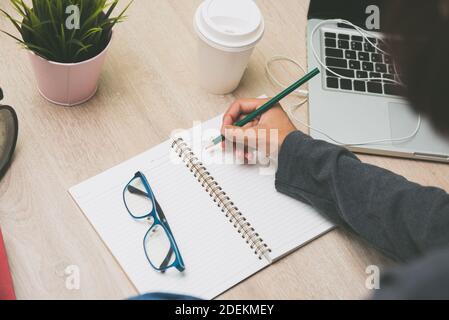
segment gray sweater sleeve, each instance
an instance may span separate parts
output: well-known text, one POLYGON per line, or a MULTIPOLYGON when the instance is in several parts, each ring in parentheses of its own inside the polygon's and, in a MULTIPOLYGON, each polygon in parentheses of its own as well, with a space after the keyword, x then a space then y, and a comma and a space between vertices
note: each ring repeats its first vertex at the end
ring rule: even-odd
POLYGON ((405 261, 415 258, 426 252, 449 244, 449 195, 441 189, 430 187, 424 187, 408 181, 404 178, 386 170, 363 163, 353 154, 344 148, 313 139, 298 131, 289 135, 282 146, 279 157, 279 167, 276 176, 276 190, 309 204, 338 225, 348 228, 392 258, 405 261))

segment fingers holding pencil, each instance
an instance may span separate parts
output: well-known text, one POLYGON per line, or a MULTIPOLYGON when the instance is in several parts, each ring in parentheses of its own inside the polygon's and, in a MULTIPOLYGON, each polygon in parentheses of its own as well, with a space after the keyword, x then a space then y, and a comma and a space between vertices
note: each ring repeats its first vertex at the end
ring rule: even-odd
MULTIPOLYGON (((232 120, 238 120, 232 125, 239 127, 243 127, 254 122, 252 121, 262 119, 262 115, 278 105, 281 100, 293 92, 307 82, 320 73, 319 69, 315 68, 300 79, 291 85, 273 98, 268 100, 267 102, 260 106, 259 101, 264 99, 247 99, 238 101, 231 106, 223 119, 229 124, 232 120), (247 116, 243 118, 240 116, 247 114, 247 116), (241 118, 241 121, 236 119, 241 118)), ((210 145, 205 148, 207 149, 222 142, 225 138, 222 134, 220 136, 214 139, 210 145)))
MULTIPOLYGON (((222 129, 222 133, 225 139, 222 145, 223 148, 232 143, 232 148, 237 154, 237 156, 242 157, 247 160, 252 160, 248 158, 252 155, 251 150, 257 150, 265 152, 268 157, 274 149, 277 152, 285 139, 290 133, 297 130, 290 120, 288 116, 279 104, 278 104, 259 117, 241 127, 225 124, 230 122, 224 117, 222 129)), ((251 109, 258 108, 257 103, 263 103, 263 101, 258 101, 254 99, 250 99, 244 101, 246 102, 249 100, 254 104, 251 109)), ((238 108, 240 101, 238 101, 229 108, 238 108)))
POLYGON ((232 125, 238 121, 243 119, 249 114, 269 101, 269 99, 241 99, 234 102, 228 109, 225 113, 223 120, 223 126, 228 125, 232 125))

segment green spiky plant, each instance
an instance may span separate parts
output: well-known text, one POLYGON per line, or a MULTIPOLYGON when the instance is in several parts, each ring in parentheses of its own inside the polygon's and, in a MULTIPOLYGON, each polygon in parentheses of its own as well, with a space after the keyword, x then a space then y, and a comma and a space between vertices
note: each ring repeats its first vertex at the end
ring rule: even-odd
POLYGON ((20 33, 21 39, 5 31, 1 31, 16 40, 26 48, 48 60, 63 63, 73 63, 85 61, 99 54, 109 43, 113 27, 125 18, 124 14, 129 7, 132 1, 116 16, 112 17, 112 14, 120 0, 34 0, 26 2, 22 0, 9 0, 20 18, 16 19, 4 10, 0 10, 10 21, 20 33), (73 28, 68 30, 66 23, 68 16, 66 8, 72 5, 78 6, 80 14, 80 22, 79 29, 73 28))

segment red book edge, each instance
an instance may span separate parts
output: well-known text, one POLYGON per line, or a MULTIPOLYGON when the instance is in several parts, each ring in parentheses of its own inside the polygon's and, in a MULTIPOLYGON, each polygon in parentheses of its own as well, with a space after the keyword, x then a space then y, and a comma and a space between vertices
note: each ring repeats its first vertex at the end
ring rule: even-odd
POLYGON ((0 300, 16 300, 12 279, 10 272, 6 251, 3 240, 1 229, 0 230, 0 300))

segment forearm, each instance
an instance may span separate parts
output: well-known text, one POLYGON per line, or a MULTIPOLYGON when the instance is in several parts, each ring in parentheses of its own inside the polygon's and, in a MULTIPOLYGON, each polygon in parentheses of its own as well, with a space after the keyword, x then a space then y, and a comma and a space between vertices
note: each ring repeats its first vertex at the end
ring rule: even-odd
POLYGON ((444 191, 434 188, 426 188, 410 182, 405 179, 386 170, 362 163, 348 150, 322 141, 314 140, 300 132, 289 134, 282 147, 279 157, 279 167, 276 177, 276 187, 278 191, 308 203, 339 225, 346 226, 391 257, 404 260, 415 256, 432 248, 449 243, 449 197, 444 191))

